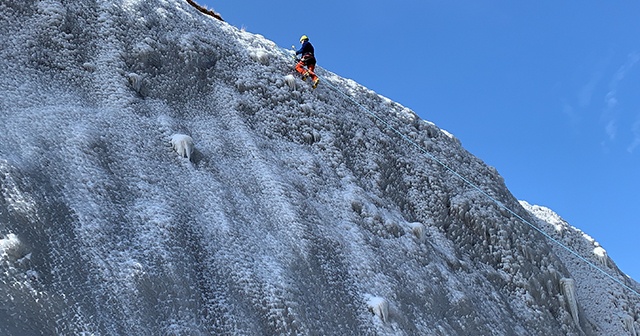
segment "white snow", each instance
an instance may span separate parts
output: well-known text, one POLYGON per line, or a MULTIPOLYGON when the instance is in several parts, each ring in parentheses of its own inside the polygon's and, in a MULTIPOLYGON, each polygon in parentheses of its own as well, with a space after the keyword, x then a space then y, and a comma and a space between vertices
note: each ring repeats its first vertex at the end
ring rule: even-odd
POLYGON ((608 266, 608 261, 607 263, 608 257, 606 250, 600 246, 596 246, 593 250, 594 255, 596 256, 601 266, 608 266))
POLYGON ((16 234, 10 233, 1 238, 0 239, 0 261, 4 259, 8 259, 11 254, 20 247, 20 242, 16 234))
POLYGON ((174 150, 182 157, 184 157, 190 160, 193 153, 194 149, 193 139, 189 136, 184 134, 174 134, 171 138, 170 142, 174 150))
POLYGON ((370 295, 365 296, 369 310, 375 315, 383 322, 387 322, 388 319, 389 309, 387 300, 381 297, 370 295))
POLYGON ((254 50, 249 53, 250 57, 254 60, 258 62, 263 65, 269 65, 270 53, 265 50, 259 50, 261 49, 257 50, 254 50))

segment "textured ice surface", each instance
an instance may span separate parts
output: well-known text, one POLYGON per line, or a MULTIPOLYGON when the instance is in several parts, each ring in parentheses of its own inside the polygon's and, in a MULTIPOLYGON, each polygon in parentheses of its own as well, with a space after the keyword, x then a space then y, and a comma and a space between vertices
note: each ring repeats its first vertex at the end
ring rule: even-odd
MULTIPOLYGON (((48 0, 40 1, 0 1, 0 74, 0 271, 0 334, 19 335, 294 335, 631 335, 638 326, 639 299, 554 245, 388 129, 390 125, 493 197, 600 265, 595 243, 546 209, 521 204, 511 196, 497 172, 463 149, 456 137, 419 118, 412 111, 351 81, 318 67, 324 83, 315 91, 293 74, 290 54, 267 40, 201 14, 183 1, 84 1, 48 0), (175 154, 167 140, 175 134, 188 134, 198 145, 188 161, 175 154), (565 299, 561 279, 575 281, 575 306, 565 299), (373 118, 340 92, 346 93, 385 122, 373 118)), ((609 258, 605 269, 635 287, 636 283, 622 275, 609 258)))

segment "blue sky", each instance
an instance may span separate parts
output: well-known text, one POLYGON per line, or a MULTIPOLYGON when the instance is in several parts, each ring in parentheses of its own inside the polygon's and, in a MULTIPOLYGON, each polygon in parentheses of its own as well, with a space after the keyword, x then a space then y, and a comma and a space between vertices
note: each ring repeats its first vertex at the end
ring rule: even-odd
POLYGON ((548 207, 599 242, 624 272, 640 282, 640 87, 640 2, 634 0, 604 1, 450 1, 440 0, 388 1, 368 0, 300 2, 282 1, 205 1, 199 3, 215 10, 230 24, 264 36, 286 49, 298 44, 299 35, 307 34, 315 47, 319 66, 360 83, 377 92, 412 109, 423 118, 454 134, 467 150, 497 169, 516 198, 548 207))

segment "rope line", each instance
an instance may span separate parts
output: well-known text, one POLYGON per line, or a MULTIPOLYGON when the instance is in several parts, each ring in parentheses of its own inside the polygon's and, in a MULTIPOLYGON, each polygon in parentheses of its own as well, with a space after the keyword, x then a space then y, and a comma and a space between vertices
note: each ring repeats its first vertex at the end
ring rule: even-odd
POLYGON ((624 283, 564 244, 551 236, 535 225, 516 213, 507 206, 490 195, 478 186, 436 157, 430 153, 424 148, 387 122, 364 106, 358 102, 352 97, 345 93, 329 81, 323 76, 317 75, 323 79, 323 83, 327 83, 332 89, 345 97, 357 106, 382 124, 388 129, 395 133, 411 145, 419 150, 423 155, 439 164, 455 176, 471 187, 479 192, 493 202, 500 208, 506 211, 550 240, 583 261, 588 265, 597 270, 609 278, 639 297, 640 293, 628 285, 624 283))

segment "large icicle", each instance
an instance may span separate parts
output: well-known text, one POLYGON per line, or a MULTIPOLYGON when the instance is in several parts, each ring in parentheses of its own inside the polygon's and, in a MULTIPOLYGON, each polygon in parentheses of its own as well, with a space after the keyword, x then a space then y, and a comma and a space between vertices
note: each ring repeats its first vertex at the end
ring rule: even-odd
POLYGON ((629 315, 625 315, 624 317, 623 315, 623 322, 625 327, 629 332, 631 336, 638 336, 637 332, 635 328, 634 319, 633 317, 629 315))
POLYGON ((577 298, 575 288, 575 281, 570 278, 562 278, 560 281, 562 292, 566 300, 569 307, 570 312, 576 325, 579 326, 578 306, 577 302, 577 298))

